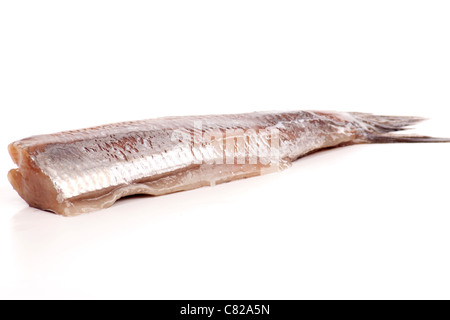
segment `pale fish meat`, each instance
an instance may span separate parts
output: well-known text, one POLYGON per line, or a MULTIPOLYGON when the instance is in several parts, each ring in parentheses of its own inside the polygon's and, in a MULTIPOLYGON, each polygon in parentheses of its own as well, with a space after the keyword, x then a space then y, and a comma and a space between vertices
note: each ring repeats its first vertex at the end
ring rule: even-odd
POLYGON ((9 153, 18 167, 9 172, 8 177, 13 187, 30 206, 67 216, 71 216, 108 207, 120 198, 134 194, 160 195, 212 185, 277 171, 287 167, 292 161, 316 151, 327 148, 365 143, 420 142, 449 142, 449 139, 393 134, 423 120, 415 117, 379 116, 360 113, 305 111, 289 112, 259 112, 246 114, 173 117, 113 124, 86 129, 31 137, 9 144, 9 153))

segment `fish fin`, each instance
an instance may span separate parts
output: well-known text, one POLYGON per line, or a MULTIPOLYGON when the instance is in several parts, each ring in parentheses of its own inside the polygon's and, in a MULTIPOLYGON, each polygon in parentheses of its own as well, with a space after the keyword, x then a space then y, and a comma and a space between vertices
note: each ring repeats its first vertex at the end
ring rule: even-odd
POLYGON ((370 129, 379 133, 385 133, 406 130, 411 128, 411 126, 424 121, 427 120, 426 118, 409 116, 390 116, 376 115, 365 113, 351 113, 354 117, 364 124, 370 129))
POLYGON ((398 135, 393 132, 396 132, 411 129, 412 126, 427 119, 422 117, 402 116, 386 116, 363 113, 350 113, 361 123, 363 130, 363 142, 374 143, 446 143, 450 142, 450 138, 441 138, 417 135, 398 135))

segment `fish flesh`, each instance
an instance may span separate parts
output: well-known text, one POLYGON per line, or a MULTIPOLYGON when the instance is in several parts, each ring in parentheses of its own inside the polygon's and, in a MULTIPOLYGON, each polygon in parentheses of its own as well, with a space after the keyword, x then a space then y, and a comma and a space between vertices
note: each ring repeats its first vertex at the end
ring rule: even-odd
POLYGON ((17 168, 10 171, 8 175, 9 181, 18 193, 30 206, 66 216, 71 216, 109 207, 120 198, 131 195, 142 194, 157 196, 241 179, 281 170, 289 166, 292 161, 321 149, 365 143, 422 142, 450 142, 450 139, 395 134, 423 120, 417 117, 383 116, 355 112, 292 111, 288 112, 257 112, 244 114, 173 117, 119 123, 72 131, 30 137, 9 144, 9 152, 17 168))

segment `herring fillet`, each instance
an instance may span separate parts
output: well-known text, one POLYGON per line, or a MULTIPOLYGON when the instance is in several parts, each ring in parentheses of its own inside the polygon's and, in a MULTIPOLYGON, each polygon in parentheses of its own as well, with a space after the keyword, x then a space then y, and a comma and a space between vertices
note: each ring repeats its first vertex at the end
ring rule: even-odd
POLYGON ((287 112, 259 112, 243 114, 176 117, 171 117, 113 124, 85 129, 31 137, 11 143, 7 149, 18 168, 11 170, 8 175, 9 181, 22 198, 32 207, 68 216, 89 212, 110 206, 121 197, 137 194, 160 195, 221 183, 283 169, 296 159, 321 149, 361 143, 425 142, 450 142, 450 140, 423 136, 399 135, 393 132, 404 130, 424 119, 418 117, 382 116, 360 113, 309 111, 287 112))

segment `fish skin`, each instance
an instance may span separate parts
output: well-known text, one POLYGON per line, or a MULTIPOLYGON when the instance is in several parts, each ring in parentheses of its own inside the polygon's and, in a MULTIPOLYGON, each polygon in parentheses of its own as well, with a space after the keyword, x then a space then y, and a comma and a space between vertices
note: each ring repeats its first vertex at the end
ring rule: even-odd
POLYGON ((93 211, 110 206, 121 197, 136 194, 161 195, 273 172, 286 168, 294 160, 321 149, 359 143, 408 142, 449 142, 445 139, 416 136, 403 136, 391 134, 423 120, 415 117, 374 116, 369 114, 313 111, 295 111, 291 112, 259 112, 243 114, 178 117, 171 117, 113 124, 91 128, 46 135, 35 136, 14 142, 9 147, 9 152, 18 169, 11 170, 8 175, 10 182, 19 194, 30 206, 67 216, 93 211))

